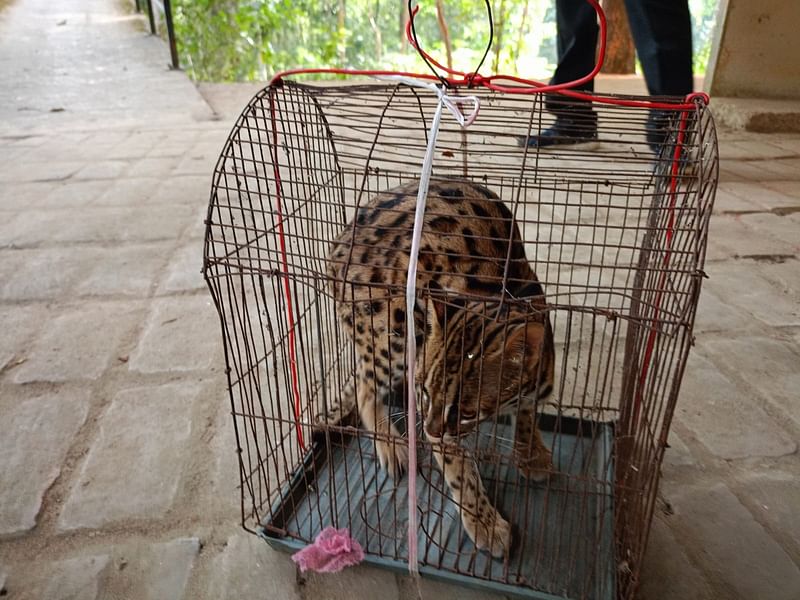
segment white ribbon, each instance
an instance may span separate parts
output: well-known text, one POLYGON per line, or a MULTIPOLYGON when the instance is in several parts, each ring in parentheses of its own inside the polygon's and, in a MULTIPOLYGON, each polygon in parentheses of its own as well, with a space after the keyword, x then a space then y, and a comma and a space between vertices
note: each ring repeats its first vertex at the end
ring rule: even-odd
POLYGON ((469 127, 477 116, 481 104, 476 96, 449 96, 438 85, 402 76, 375 76, 379 79, 395 81, 409 86, 427 89, 436 93, 439 99, 428 136, 428 143, 420 177, 407 276, 406 299, 406 358, 408 397, 407 429, 409 450, 408 465, 408 554, 409 572, 414 575, 418 575, 417 473, 416 424, 416 392, 415 379, 416 357, 416 338, 414 312, 416 300, 416 284, 419 250, 427 197, 432 169, 433 159, 443 110, 445 106, 462 127, 469 127), (465 117, 458 105, 466 101, 472 104, 472 112, 465 117))
MULTIPOLYGON (((480 104, 478 97, 471 95, 467 96, 449 95, 437 84, 400 75, 374 75, 376 79, 401 83, 413 87, 423 88, 433 92, 437 95, 441 104, 448 108, 452 115, 462 127, 469 127, 478 115, 480 104), (465 116, 457 104, 464 104, 464 100, 471 103, 473 108, 469 115, 465 116)), ((432 150, 430 142, 423 166, 423 176, 426 170, 430 173, 432 162, 432 150)), ((435 139, 438 129, 438 125, 435 121, 431 128, 431 137, 435 139)))

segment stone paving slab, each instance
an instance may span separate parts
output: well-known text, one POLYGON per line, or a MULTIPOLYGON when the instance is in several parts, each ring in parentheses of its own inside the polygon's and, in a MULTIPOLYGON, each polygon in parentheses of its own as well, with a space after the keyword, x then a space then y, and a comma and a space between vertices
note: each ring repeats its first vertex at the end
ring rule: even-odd
POLYGON ((151 600, 180 600, 186 597, 186 589, 201 547, 199 539, 190 537, 174 539, 153 544, 139 542, 117 545, 94 547, 87 556, 79 556, 51 562, 42 570, 30 572, 11 572, 8 576, 6 596, 11 600, 25 599, 30 600, 118 600, 122 599, 151 600))
POLYGON ((396 576, 393 572, 369 566, 360 566, 356 569, 351 569, 335 574, 315 574, 310 572, 305 575, 305 582, 302 587, 305 598, 324 598, 328 600, 352 600, 354 590, 358 590, 359 596, 365 598, 379 598, 383 600, 401 600, 396 576))
POLYGON ((108 181, 82 181, 78 183, 69 180, 65 182, 57 181, 48 182, 44 181, 30 183, 8 182, 4 184, 4 193, 0 195, 0 210, 18 212, 32 208, 66 208, 85 205, 87 199, 95 197, 112 183, 108 181))
MULTIPOLYGON (((774 285, 760 273, 762 267, 758 262, 744 261, 730 261, 709 263, 705 269, 709 276, 708 280, 703 283, 704 287, 736 308, 753 316, 763 325, 778 327, 800 325, 800 305, 785 291, 774 285)), ((732 239, 729 245, 734 245, 732 239)), ((765 253, 759 256, 769 256, 765 253)))
MULTIPOLYGON (((71 179, 61 184, 54 186, 49 193, 30 199, 31 205, 41 209, 52 208, 58 209, 71 208, 79 210, 96 202, 114 184, 114 180, 101 180, 77 181, 71 179)), ((19 209, 27 208, 24 204, 20 203, 19 209)))
POLYGON ((778 261, 770 262, 760 265, 759 272, 766 279, 771 282, 789 296, 800 302, 800 261, 795 256, 794 258, 778 261))
MULTIPOLYGON (((212 559, 202 590, 196 591, 203 596, 220 600, 242 600, 248 598, 272 598, 284 600, 299 600, 313 597, 303 593, 297 584, 296 567, 289 559, 289 555, 272 550, 263 540, 245 532, 241 531, 232 534, 224 541, 222 550, 212 559)), ((319 598, 329 598, 326 589, 319 598)), ((382 598, 384 593, 380 593, 376 598, 382 598)), ((357 589, 361 590, 354 585, 350 591, 357 589)))
POLYGON ((230 506, 229 498, 239 498, 241 491, 241 484, 238 446, 236 439, 230 402, 227 390, 219 384, 218 393, 215 397, 218 401, 216 408, 217 412, 213 428, 208 432, 207 443, 212 457, 204 470, 207 474, 207 485, 213 502, 220 507, 230 506))
POLYGON ((25 357, 26 361, 14 370, 14 383, 96 380, 120 357, 119 350, 124 337, 132 332, 138 317, 139 305, 127 302, 113 302, 63 310, 46 323, 43 333, 34 343, 25 357))
POLYGON ((0 285, 0 299, 7 301, 54 300, 58 298, 67 298, 79 281, 87 275, 91 262, 92 252, 84 248, 74 248, 66 251, 62 248, 49 248, 45 249, 28 249, 6 252, 4 256, 3 275, 0 285))
POLYGON ((192 212, 185 206, 178 205, 162 206, 153 206, 146 209, 129 205, 124 207, 101 207, 78 214, 71 210, 62 209, 44 210, 31 210, 20 214, 8 233, 7 242, 16 246, 33 246, 48 243, 103 243, 170 240, 176 238, 176 227, 179 232, 191 223, 192 212))
MULTIPOLYGON (((698 305, 695 330, 699 333, 712 332, 723 332, 736 331, 740 333, 762 329, 762 324, 746 312, 723 300, 709 289, 709 285, 703 285, 698 305)), ((714 273, 714 267, 710 266, 712 274, 714 273)))
POLYGON ((92 206, 114 207, 135 206, 144 207, 153 204, 150 199, 160 188, 163 178, 151 176, 135 176, 131 175, 124 178, 116 178, 106 184, 104 191, 91 202, 92 206))
MULTIPOLYGON (((781 185, 791 182, 778 181, 767 184, 750 182, 721 182, 719 192, 735 197, 740 201, 733 210, 750 211, 761 208, 772 210, 778 208, 794 207, 800 205, 800 198, 784 192, 783 189, 790 190, 791 186, 781 185)), ((723 196, 722 205, 727 206, 723 196)), ((718 194, 718 203, 720 197, 718 194)))
MULTIPOLYGON (((698 440, 720 459, 731 460, 752 457, 777 457, 795 453, 797 446, 791 435, 782 429, 778 421, 770 417, 761 406, 764 401, 747 389, 736 386, 716 369, 714 365, 700 356, 694 355, 691 359, 692 368, 686 373, 682 385, 682 402, 677 406, 675 418, 694 434, 698 440)), ((726 353, 736 349, 728 347, 726 353)))
POLYGON ((797 254, 800 250, 800 234, 795 223, 781 216, 769 213, 757 213, 742 215, 741 220, 745 226, 752 228, 758 237, 770 237, 779 240, 788 244, 792 247, 792 251, 788 254, 797 254))
POLYGON ((721 215, 711 221, 709 236, 713 236, 727 251, 726 257, 732 258, 739 257, 774 255, 781 256, 790 256, 794 254, 796 249, 793 243, 780 237, 772 236, 765 236, 763 230, 758 229, 746 221, 746 216, 742 215, 731 216, 721 215))
POLYGON ((56 182, 65 180, 75 175, 78 171, 86 166, 85 162, 60 160, 44 162, 30 162, 23 154, 12 160, 0 165, 0 175, 5 181, 18 182, 56 182))
POLYGON ((99 596, 103 579, 111 568, 110 558, 107 554, 83 556, 52 562, 37 576, 23 581, 16 582, 13 572, 9 577, 8 585, 10 597, 16 600, 39 600, 45 598, 55 600, 96 600, 99 596))
POLYGON ((20 533, 35 526, 42 503, 43 495, 60 473, 62 464, 76 434, 83 425, 88 414, 89 394, 85 392, 67 394, 62 392, 24 400, 10 397, 4 398, 0 406, 3 416, 3 434, 0 438, 0 508, 0 536, 20 533))
POLYGON ((800 350, 797 345, 786 340, 762 337, 743 338, 723 340, 715 340, 704 343, 703 348, 714 363, 724 370, 740 384, 737 389, 747 390, 769 399, 771 404, 780 410, 781 414, 800 426, 800 350))
POLYGON ((754 209, 754 203, 758 203, 755 207, 757 209, 767 209, 768 207, 761 204, 761 199, 765 196, 773 196, 790 202, 791 199, 773 190, 768 190, 768 194, 751 194, 750 188, 742 186, 751 186, 760 192, 763 188, 757 184, 748 182, 732 181, 720 181, 714 204, 714 213, 719 214, 734 214, 748 212, 754 209))
POLYGON ((204 370, 220 364, 221 356, 216 312, 208 295, 159 299, 154 301, 139 344, 131 357, 130 364, 131 369, 147 373, 204 370))
POLYGON ((766 180, 782 180, 794 178, 800 169, 800 158, 796 157, 780 159, 765 162, 763 166, 766 172, 774 176, 763 178, 766 180))
POLYGON ((800 479, 797 473, 789 472, 772 468, 765 472, 746 473, 737 478, 736 489, 740 490, 740 496, 759 521, 770 527, 776 537, 784 542, 785 547, 791 549, 796 557, 800 548, 800 521, 797 517, 797 511, 800 504, 800 479))
POLYGON ((670 519, 672 525, 684 535, 701 542, 695 543, 688 549, 692 561, 702 566, 713 580, 717 597, 747 599, 796 600, 800 584, 800 569, 787 553, 753 517, 730 490, 722 482, 710 485, 693 485, 671 490, 667 495, 675 514, 670 519))
MULTIPOLYGON (((199 175, 175 175, 166 180, 162 180, 150 201, 159 204, 168 204, 176 202, 187 202, 191 200, 192 204, 207 201, 210 195, 212 177, 210 171, 199 175)), ((217 148, 217 152, 221 150, 221 145, 217 148)))
POLYGON ((686 554, 685 550, 676 539, 669 526, 662 517, 656 516, 653 521, 649 546, 645 559, 639 596, 641 600, 717 600, 718 598, 698 567, 686 554))
POLYGON ((757 140, 739 141, 729 141, 719 148, 719 155, 722 160, 750 160, 755 154, 762 160, 772 160, 794 155, 794 153, 783 148, 771 142, 769 136, 763 136, 757 140))
POLYGON ((137 160, 130 165, 126 172, 127 177, 165 178, 174 172, 180 161, 180 157, 163 157, 148 157, 137 160))
POLYGON ((493 593, 488 593, 423 578, 416 580, 404 575, 398 576, 402 599, 415 598, 421 600, 500 600, 507 597, 493 593))
POLYGON ((47 312, 44 308, 31 306, 27 307, 9 306, 2 306, 0 310, 0 330, 2 334, 0 338, 0 371, 12 364, 20 364, 19 361, 25 361, 26 350, 40 328, 42 323, 46 317, 47 312))
POLYGON ((200 549, 200 542, 198 538, 189 537, 155 544, 139 544, 132 547, 114 549, 113 569, 108 575, 99 595, 103 599, 130 598, 140 600, 160 600, 185 598, 186 588, 200 549))
POLYGON ((194 291, 207 288, 206 284, 201 272, 203 259, 202 253, 198 248, 198 244, 190 242, 174 253, 168 266, 166 274, 158 287, 158 293, 168 293, 186 291, 194 291))
POLYGON ((191 454, 188 443, 192 430, 192 410, 200 391, 199 385, 185 383, 131 388, 117 393, 102 420, 96 441, 89 452, 65 504, 59 520, 59 529, 65 531, 80 528, 99 528, 132 519, 159 519, 171 508, 181 480, 181 473, 191 454))
POLYGON ((686 466, 695 466, 697 462, 690 449, 678 434, 673 427, 670 431, 668 439, 668 447, 665 452, 664 463, 670 471, 686 466))
POLYGON ((723 180, 732 181, 769 182, 775 182, 785 180, 792 177, 792 173, 776 172, 766 168, 769 161, 765 160, 754 161, 748 160, 730 160, 724 162, 720 167, 720 175, 723 180))
MULTIPOLYGON (((785 201, 788 206, 800 206, 800 191, 797 187, 796 180, 792 180, 791 178, 787 178, 787 180, 779 181, 765 182, 764 187, 769 190, 778 192, 782 196, 789 199, 785 200, 785 201)), ((800 146, 800 140, 798 140, 798 146, 800 146)), ((796 152, 800 153, 800 149, 796 152)))
POLYGON ((74 292, 81 296, 114 296, 143 297, 148 295, 157 278, 157 274, 172 252, 172 244, 168 242, 160 243, 138 244, 120 246, 111 251, 107 248, 98 248, 91 254, 94 260, 86 273, 75 287, 74 292))

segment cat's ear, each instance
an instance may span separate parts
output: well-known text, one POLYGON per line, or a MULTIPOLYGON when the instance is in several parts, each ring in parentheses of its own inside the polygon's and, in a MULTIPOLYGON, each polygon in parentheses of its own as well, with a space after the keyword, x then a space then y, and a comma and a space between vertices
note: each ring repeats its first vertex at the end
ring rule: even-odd
POLYGON ((443 288, 436 281, 431 281, 428 286, 429 295, 428 302, 428 312, 430 320, 438 325, 440 329, 444 329, 447 322, 451 322, 454 315, 465 307, 465 301, 459 297, 448 296, 443 288))
POLYGON ((431 296, 429 302, 429 316, 431 316, 440 329, 445 329, 459 311, 464 309, 465 303, 463 299, 455 298, 447 298, 443 296, 431 296))

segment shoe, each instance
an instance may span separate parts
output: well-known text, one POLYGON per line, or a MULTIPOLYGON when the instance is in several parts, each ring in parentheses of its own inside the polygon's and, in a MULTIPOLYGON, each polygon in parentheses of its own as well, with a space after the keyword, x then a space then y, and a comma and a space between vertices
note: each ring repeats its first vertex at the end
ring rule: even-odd
MULTIPOLYGON (((677 139, 678 127, 681 117, 679 113, 658 110, 654 110, 649 113, 646 125, 646 139, 650 147, 654 154, 659 155, 665 145, 672 144, 673 146, 677 139)), ((696 126, 694 113, 690 113, 687 119, 685 129, 684 144, 690 145, 696 126)))
POLYGON ((548 128, 536 135, 520 138, 520 145, 541 149, 555 146, 583 144, 598 141, 596 116, 578 119, 560 117, 548 128))
POLYGON ((659 156, 663 148, 669 140, 674 116, 667 111, 657 110, 652 110, 648 115, 646 126, 646 139, 653 153, 659 156))
MULTIPOLYGON (((672 171, 677 140, 677 121, 680 116, 663 111, 655 111, 650 112, 646 127, 646 139, 655 157, 653 164, 653 172, 661 172, 665 175, 671 175, 672 171)), ((694 148, 694 118, 692 114, 687 124, 678 164, 678 173, 682 176, 694 176, 697 172, 697 166, 698 148, 694 148)))

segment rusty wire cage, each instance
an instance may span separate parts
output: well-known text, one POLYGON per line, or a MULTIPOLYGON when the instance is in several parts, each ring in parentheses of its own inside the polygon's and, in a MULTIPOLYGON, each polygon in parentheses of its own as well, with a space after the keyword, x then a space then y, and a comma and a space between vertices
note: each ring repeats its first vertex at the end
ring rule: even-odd
MULTIPOLYGON (((718 169, 716 134, 705 103, 658 112, 664 137, 655 154, 646 134, 654 119, 648 108, 597 103, 598 143, 537 150, 519 142, 553 122, 540 97, 473 90, 481 99, 480 116, 467 130, 444 117, 433 163, 434 182, 473 182, 494 193, 518 228, 526 259, 537 275, 542 289, 515 295, 505 268, 498 297, 445 290, 449 306, 472 306, 488 322, 497 319, 496 302, 510 304, 552 327, 555 363, 552 394, 534 400, 538 426, 553 456, 551 476, 538 483, 522 477, 514 447, 513 419, 501 412, 483 414, 477 427, 438 449, 476 460, 486 495, 512 528, 513 544, 502 557, 478 549, 462 524, 465 508, 457 504, 432 454, 437 442, 419 436, 419 552, 421 573, 527 597, 584 599, 633 598, 648 535, 667 436, 690 346, 718 169)), ((240 472, 243 524, 279 548, 301 548, 327 526, 347 527, 372 562, 402 569, 407 566, 407 477, 390 477, 375 458, 379 434, 364 429, 346 407, 356 378, 359 351, 337 315, 337 303, 357 304, 352 286, 374 286, 351 273, 343 277, 350 296, 334 297, 329 257, 338 235, 367 225, 357 218, 375 195, 413 181, 419 175, 437 97, 400 83, 313 84, 282 80, 257 93, 236 122, 216 167, 207 223, 204 272, 221 321, 240 472)), ((373 234, 371 254, 395 251, 411 233, 405 225, 373 234)), ((407 444, 405 392, 390 397, 397 445, 407 444)), ((374 283, 375 295, 385 300, 404 297, 405 289, 374 283)), ((456 260, 458 275, 468 277, 470 255, 456 260)), ((477 245, 485 228, 476 223, 467 235, 477 245)), ((437 270, 435 255, 419 269, 437 270)), ((420 296, 427 307, 433 293, 422 290, 420 296)), ((352 237, 347 261, 358 255, 352 237)), ((419 335, 424 354, 430 332, 419 335)), ((492 241, 512 247, 502 236, 492 241)))

